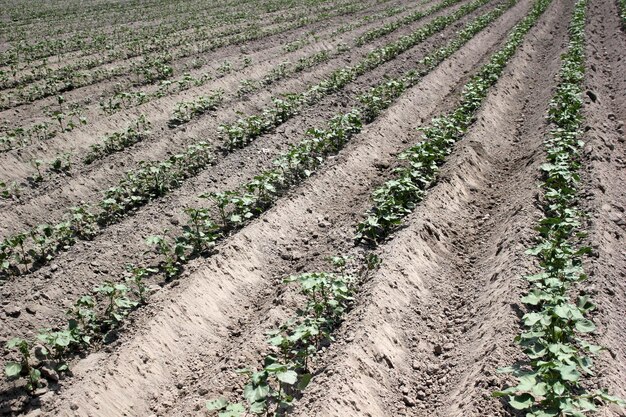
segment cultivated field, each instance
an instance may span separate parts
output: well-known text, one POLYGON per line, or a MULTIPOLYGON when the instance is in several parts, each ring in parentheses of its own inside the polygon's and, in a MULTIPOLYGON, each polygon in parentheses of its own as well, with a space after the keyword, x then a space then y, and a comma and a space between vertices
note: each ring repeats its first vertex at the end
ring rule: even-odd
POLYGON ((0 0, 0 363, 5 375, 0 384, 0 415, 57 416, 250 416, 347 417, 626 416, 626 189, 626 0, 186 0, 0 0))

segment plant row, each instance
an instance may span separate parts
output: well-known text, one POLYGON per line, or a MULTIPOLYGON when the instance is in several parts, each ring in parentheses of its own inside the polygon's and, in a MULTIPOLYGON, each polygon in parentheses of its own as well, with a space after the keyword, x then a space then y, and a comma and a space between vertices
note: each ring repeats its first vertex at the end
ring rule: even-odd
POLYGON ((570 41, 567 52, 562 57, 560 80, 548 111, 548 120, 552 128, 544 142, 548 161, 541 166, 543 195, 542 206, 544 216, 537 227, 539 235, 537 244, 525 253, 536 256, 542 272, 526 277, 532 288, 521 300, 529 310, 522 318, 524 330, 516 339, 527 356, 524 363, 500 370, 515 375, 518 385, 493 393, 500 397, 506 397, 511 408, 525 412, 528 417, 584 416, 596 410, 596 401, 626 403, 601 391, 587 392, 582 381, 593 374, 593 362, 591 357, 603 349, 585 339, 585 335, 593 332, 596 327, 588 316, 595 307, 588 294, 581 292, 575 301, 571 300, 573 286, 588 278, 583 269, 583 256, 591 251, 580 242, 582 234, 581 221, 584 214, 579 206, 578 192, 580 179, 581 154, 583 143, 579 138, 583 120, 582 112, 585 63, 584 51, 586 0, 577 0, 570 28, 570 41))
MULTIPOLYGON (((193 48, 181 48, 174 56, 170 53, 155 53, 151 55, 142 54, 141 60, 131 63, 130 67, 116 66, 110 69, 100 68, 91 73, 72 71, 53 72, 42 82, 19 87, 3 95, 0 105, 0 110, 6 109, 25 104, 41 99, 110 79, 125 74, 136 74, 133 84, 138 85, 152 84, 163 79, 170 78, 173 74, 172 59, 179 59, 211 51, 225 46, 241 44, 305 26, 329 18, 327 14, 323 13, 312 17, 306 12, 302 12, 300 17, 281 25, 264 29, 252 26, 246 32, 221 38, 210 37, 206 43, 195 43, 193 48)), ((357 8, 359 4, 342 7, 335 11, 338 15, 357 8)))
MULTIPOLYGON (((374 206, 357 228, 356 241, 375 245, 384 239, 396 228, 400 226, 404 217, 411 213, 416 206, 424 197, 426 191, 436 178, 439 169, 453 149, 455 143, 462 138, 469 127, 475 120, 475 114, 488 94, 489 89, 499 78, 504 68, 523 40, 525 35, 534 25, 550 3, 550 0, 538 0, 534 5, 530 13, 512 29, 503 47, 491 56, 490 61, 482 67, 464 88, 460 104, 453 112, 433 119, 430 125, 421 129, 423 133, 422 141, 401 153, 399 159, 404 162, 402 166, 394 170, 394 177, 373 192, 372 197, 374 206)), ((461 37, 469 37, 471 33, 465 33, 461 37)))
MULTIPOLYGON (((84 217, 91 221, 90 230, 97 230, 117 220, 127 212, 136 209, 178 187, 184 179, 194 175, 211 163, 214 159, 205 142, 194 145, 190 145, 185 153, 175 155, 164 161, 141 162, 139 169, 127 172, 118 185, 107 190, 99 204, 100 212, 84 217)), ((55 253, 72 245, 79 239, 92 237, 91 235, 83 236, 78 227, 67 227, 67 220, 53 227, 45 225, 46 229, 50 228, 55 232, 50 236, 46 236, 45 251, 38 242, 40 234, 40 227, 8 237, 0 245, 0 276, 19 275, 33 270, 48 262, 55 253)), ((418 81, 421 76, 429 71, 452 53, 453 49, 448 49, 448 55, 436 50, 421 61, 427 67, 420 73, 410 72, 401 90, 394 82, 385 83, 361 98, 365 113, 368 121, 383 108, 391 103, 391 99, 418 81), (384 95, 382 103, 375 98, 377 93, 384 95)), ((356 110, 333 119, 329 131, 311 131, 318 139, 320 149, 312 148, 317 152, 321 151, 326 153, 341 146, 355 133, 360 132, 361 117, 356 110)), ((245 132, 251 132, 253 127, 261 133, 270 114, 274 124, 291 116, 298 103, 298 99, 288 95, 284 100, 274 99, 275 107, 263 113, 267 119, 249 117, 245 132)), ((283 188, 277 183, 293 178, 291 174, 284 177, 279 173, 268 172, 264 174, 267 190, 260 190, 261 199, 254 202, 254 206, 262 207, 267 203, 268 191, 283 188)), ((483 4, 487 0, 476 0, 453 14, 460 15, 467 13, 483 4)), ((327 88, 343 83, 340 75, 345 73, 336 71, 337 77, 327 88)), ((420 39, 435 29, 426 27, 417 32, 420 39)), ((487 15, 493 18, 503 11, 501 7, 487 15)), ((438 27, 445 26, 448 17, 439 18, 438 27)), ((374 51, 372 57, 385 56, 383 51, 374 51)), ((468 38, 454 45, 457 50, 468 38)), ((391 48, 388 54, 397 54, 397 48, 391 48)), ((473 29, 474 34, 481 29, 480 24, 473 29)), ((82 207, 85 212, 91 213, 90 209, 82 207)), ((305 143, 301 145, 307 149, 310 145, 305 143)), ((235 205, 243 208, 242 202, 235 205)), ((310 161, 316 160, 317 154, 310 161)), ((296 154, 301 151, 293 150, 296 154)))
MULTIPOLYGON (((105 135, 101 144, 97 144, 91 145, 88 153, 84 156, 83 161, 86 164, 90 164, 97 160, 114 153, 119 152, 145 139, 150 133, 150 123, 145 117, 145 115, 142 115, 124 130, 105 135)), ((38 159, 31 160, 31 165, 36 169, 37 173, 28 179, 34 184, 37 184, 44 180, 44 172, 43 168, 48 164, 48 171, 59 174, 70 174, 72 164, 73 152, 67 152, 56 156, 57 157, 47 163, 45 161, 38 159)), ((19 185, 14 181, 12 183, 0 182, 0 198, 5 199, 18 199, 21 193, 19 185)))
POLYGON ((5 152, 17 148, 24 147, 36 142, 50 139, 63 132, 69 132, 79 126, 87 124, 87 120, 84 116, 84 110, 78 103, 66 103, 64 96, 60 95, 56 97, 57 105, 44 109, 44 114, 50 119, 34 124, 28 128, 21 127, 10 129, 5 125, 1 131, 0 140, 0 152, 5 152))
POLYGON ((87 206, 72 207, 64 221, 53 226, 45 224, 35 227, 29 231, 11 235, 0 242, 0 276, 20 275, 31 271, 47 263, 60 251, 69 249, 78 240, 91 240, 100 230, 130 210, 137 208, 179 186, 183 180, 195 175, 214 160, 209 147, 204 141, 188 146, 184 152, 171 156, 168 160, 152 162, 142 161, 138 169, 127 173, 117 186, 106 190, 100 204, 100 211, 95 213, 87 206))
POLYGON ((97 144, 91 145, 89 151, 85 156, 83 160, 84 164, 89 164, 108 155, 119 152, 145 139, 150 133, 150 122, 146 119, 145 115, 142 115, 123 131, 106 134, 101 144, 97 144))
POLYGON ((460 0, 444 0, 444 1, 436 5, 425 11, 416 11, 393 22, 386 24, 381 27, 373 29, 361 35, 356 39, 355 44, 360 46, 371 41, 387 35, 406 25, 420 20, 424 17, 428 15, 460 2, 460 0))
POLYGON ((346 274, 346 256, 331 257, 331 261, 338 271, 306 273, 288 277, 283 283, 298 283, 303 300, 299 305, 295 315, 279 326, 266 332, 268 345, 272 351, 263 358, 260 369, 238 369, 237 373, 245 376, 247 382, 243 389, 244 401, 230 402, 224 397, 207 401, 206 406, 208 410, 218 413, 219 417, 241 417, 253 414, 257 415, 280 416, 285 415, 292 409, 294 400, 308 385, 313 377, 315 358, 319 350, 333 341, 332 333, 338 328, 353 302, 353 298, 358 288, 366 279, 368 274, 377 267, 379 260, 374 254, 366 257, 366 267, 360 269, 357 275, 346 274))
POLYGON ((166 275, 171 278, 179 273, 183 264, 195 254, 186 252, 189 248, 197 252, 201 249, 208 250, 217 241, 233 231, 238 229, 267 210, 288 190, 310 176, 329 156, 338 153, 352 137, 361 131, 364 124, 371 123, 384 109, 388 107, 409 87, 416 84, 421 78, 463 45, 474 35, 486 27, 515 2, 511 1, 505 5, 491 11, 469 23, 456 39, 450 42, 451 47, 444 53, 440 50, 433 52, 417 64, 423 68, 418 71, 410 71, 398 80, 390 80, 383 82, 360 97, 361 105, 347 113, 341 114, 331 118, 326 129, 313 128, 307 131, 308 138, 290 147, 287 151, 274 160, 275 167, 256 176, 250 181, 234 190, 204 194, 199 197, 211 199, 215 206, 215 216, 207 209, 188 209, 188 215, 193 215, 196 244, 186 249, 185 244, 190 241, 190 236, 185 236, 186 228, 181 235, 183 244, 179 245, 179 237, 170 238, 164 235, 159 238, 159 253, 165 257, 166 275))
POLYGON ((7 361, 5 368, 5 375, 10 380, 23 378, 27 390, 33 392, 42 385, 42 378, 57 380, 60 375, 69 371, 68 361, 76 355, 114 340, 116 331, 122 324, 126 316, 137 307, 146 303, 147 289, 144 279, 151 271, 129 265, 125 283, 115 283, 106 281, 94 289, 92 293, 79 297, 66 313, 67 325, 62 330, 45 329, 40 331, 34 339, 13 338, 6 343, 5 348, 18 351, 19 361, 7 361))
POLYGON ((223 91, 217 91, 207 96, 200 96, 190 101, 185 101, 177 103, 173 116, 168 122, 168 127, 172 128, 181 125, 190 121, 194 118, 198 117, 208 112, 216 109, 220 105, 223 100, 223 91))
MULTIPOLYGON (((79 21, 81 26, 90 30, 81 30, 68 36, 54 39, 53 35, 65 34, 58 30, 47 36, 33 39, 25 37, 18 41, 19 31, 8 34, 8 40, 16 43, 0 55, 0 65, 15 65, 21 62, 30 63, 39 59, 43 60, 78 50, 81 54, 97 52, 102 50, 113 51, 123 45, 128 45, 128 49, 132 51, 136 49, 138 44, 152 45, 151 38, 161 42, 169 36, 176 36, 190 42, 193 39, 183 35, 185 31, 194 30, 198 32, 211 28, 253 20, 257 14, 250 13, 253 7, 246 11, 234 8, 232 3, 226 9, 231 13, 216 13, 212 10, 210 14, 201 15, 199 12, 207 9, 196 2, 192 8, 181 15, 181 10, 176 10, 177 14, 166 16, 159 16, 160 23, 156 25, 133 27, 131 31, 128 26, 116 26, 111 32, 104 19, 113 15, 100 16, 104 20, 92 21, 86 27, 84 23, 79 21), (194 13, 194 19, 189 19, 184 16, 190 13, 194 13), (96 23, 104 25, 100 28, 94 28, 96 23)), ((150 14, 146 8, 142 8, 140 17, 124 16, 127 22, 137 23, 150 18, 150 14)), ((54 23, 58 24, 65 20, 67 25, 67 16, 57 16, 54 23)), ((90 8, 88 18, 92 18, 98 14, 94 9, 90 8)), ((157 8, 154 12, 160 14, 166 13, 165 8, 157 8)), ((38 29, 47 29, 37 23, 38 29)), ((123 57, 122 53, 116 51, 118 57, 123 57)), ((63 25, 63 29, 72 27, 63 25)))
MULTIPOLYGON (((240 80, 240 85, 236 93, 237 97, 242 98, 250 94, 274 83, 291 75, 296 74, 320 64, 328 61, 332 58, 348 50, 345 46, 339 45, 337 49, 333 51, 324 50, 299 59, 297 62, 293 63, 286 61, 279 64, 265 75, 261 81, 246 79, 240 80)), ((172 117, 168 123, 169 128, 174 128, 190 121, 194 118, 200 116, 208 111, 216 109, 223 101, 222 94, 215 93, 208 97, 201 96, 191 101, 177 103, 172 117)), ((204 77, 199 80, 192 77, 187 77, 192 81, 194 86, 198 86, 211 79, 210 77, 204 77)), ((163 93, 164 82, 155 94, 155 97, 161 97, 167 95, 163 93)), ((178 91, 189 88, 178 82, 178 91)), ((244 67, 250 65, 244 63, 244 67)), ((145 98, 142 103, 147 101, 145 98)))

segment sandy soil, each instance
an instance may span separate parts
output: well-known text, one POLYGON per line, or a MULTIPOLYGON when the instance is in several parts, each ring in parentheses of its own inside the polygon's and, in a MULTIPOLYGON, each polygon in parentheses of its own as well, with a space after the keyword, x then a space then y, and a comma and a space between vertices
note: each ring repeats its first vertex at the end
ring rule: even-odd
MULTIPOLYGON (((378 271, 363 285, 333 341, 316 359, 314 380, 294 405, 293 416, 405 416, 512 417, 517 415, 490 393, 512 381, 495 371, 523 355, 515 340, 525 308, 519 300, 528 288, 523 276, 538 269, 532 258, 524 254, 536 235, 534 227, 541 215, 538 203, 540 166, 544 161, 543 139, 550 130, 545 118, 568 39, 567 28, 574 2, 555 0, 531 30, 477 114, 476 121, 448 158, 435 183, 401 229, 375 251, 383 261, 378 271)), ((325 257, 340 253, 359 258, 366 249, 353 243, 355 226, 371 205, 371 191, 392 176, 399 152, 420 140, 417 127, 456 106, 463 85, 504 41, 510 29, 530 10, 531 0, 521 0, 420 81, 305 182, 287 193, 270 210, 221 242, 214 255, 191 260, 178 280, 166 283, 158 277, 151 279, 149 303, 133 312, 112 341, 72 360, 70 374, 29 396, 20 383, 0 382, 0 415, 59 416, 206 416, 204 401, 222 395, 235 399, 242 391, 242 378, 233 370, 257 364, 268 351, 265 332, 291 316, 297 308, 297 295, 281 279, 289 274, 326 268, 325 257)), ((0 288, 0 343, 14 336, 32 336, 41 328, 63 326, 65 309, 100 282, 120 276, 126 264, 144 259, 145 238, 184 222, 183 208, 205 203, 196 197, 202 192, 231 190, 271 166, 274 156, 303 138, 306 130, 357 104, 357 97, 385 77, 405 74, 420 58, 444 45, 464 24, 498 4, 491 2, 405 53, 362 76, 243 149, 219 156, 213 165, 168 194, 106 228, 91 242, 81 241, 37 271, 4 282, 0 288)), ((281 92, 301 91, 335 69, 358 61, 364 54, 460 7, 456 5, 430 16, 243 99, 234 96, 240 78, 260 78, 283 59, 295 59, 331 45, 323 39, 291 53, 262 57, 312 29, 307 27, 251 44, 260 58, 250 69, 100 120, 45 145, 0 155, 0 179, 23 179, 33 173, 27 162, 32 157, 47 157, 70 146, 82 152, 106 132, 113 131, 144 112, 153 123, 153 134, 145 141, 90 166, 77 164, 70 177, 55 177, 24 193, 22 201, 2 202, 1 237, 41 222, 58 222, 69 207, 81 201, 96 203, 104 190, 140 161, 161 159, 200 138, 219 146, 218 125, 235 119, 237 111, 255 113, 281 92), (174 103, 219 88, 231 95, 227 105, 176 130, 165 125, 174 103)), ((614 0, 589 0, 586 32, 585 149, 581 202, 588 214, 585 227, 594 254, 585 261, 590 277, 579 290, 591 293, 598 307, 592 315, 599 328, 592 337, 607 349, 597 357, 597 375, 586 384, 626 398, 626 283, 625 218, 626 190, 626 59, 626 34, 621 30, 614 0)), ((347 32, 338 39, 349 44, 366 31, 398 18, 394 16, 347 32)), ((387 6, 373 4, 362 13, 335 18, 323 33, 387 6)), ((599 415, 614 417, 626 415, 616 407, 605 407, 599 415)), ((432 5, 397 1, 415 11, 432 5)), ((5 349, 0 364, 15 356, 5 349)), ((237 50, 225 48, 225 56, 236 56, 237 50)))

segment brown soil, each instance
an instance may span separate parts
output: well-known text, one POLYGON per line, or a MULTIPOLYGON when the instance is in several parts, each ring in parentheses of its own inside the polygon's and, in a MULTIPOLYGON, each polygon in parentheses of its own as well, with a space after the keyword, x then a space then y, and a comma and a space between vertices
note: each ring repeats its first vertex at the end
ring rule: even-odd
MULTIPOLYGON (((316 359, 314 380, 294 405, 293 416, 517 416, 490 393, 513 381, 495 371, 523 355, 514 340, 525 308, 519 300, 528 288, 523 276, 538 270, 532 258, 523 253, 537 235, 533 229, 541 215, 538 200, 539 167, 544 161, 543 139, 549 130, 545 117, 568 38, 567 28, 574 2, 553 0, 490 92, 473 125, 442 167, 437 182, 400 229, 376 251, 384 262, 357 294, 355 304, 331 342, 316 359)), ((204 401, 220 396, 238 397, 244 381, 234 370, 256 365, 268 350, 264 333, 295 313, 297 296, 281 279, 289 274, 326 268, 325 257, 341 253, 359 258, 365 249, 353 244, 354 227, 371 205, 371 191, 391 176, 399 152, 420 140, 415 128, 458 104, 460 89, 506 38, 508 31, 530 10, 531 0, 522 0, 414 86, 309 179, 282 198, 266 213, 220 243, 214 255, 190 261, 180 278, 170 283, 151 280, 149 303, 132 313, 112 341, 71 362, 71 373, 29 398, 20 382, 0 382, 0 415, 46 416, 206 416, 204 401)), ((462 25, 496 5, 492 2, 387 64, 382 65, 241 150, 226 155, 178 189, 107 228, 91 242, 82 241, 38 271, 9 280, 0 287, 0 343, 14 336, 33 336, 40 328, 63 326, 67 307, 102 281, 120 276, 127 263, 144 259, 145 238, 184 222, 183 208, 208 204, 197 197, 201 192, 230 190, 267 168, 285 147, 302 139, 308 127, 321 127, 328 118, 357 104, 356 97, 386 77, 402 74, 427 53, 442 46, 462 25)), ((624 124, 626 117, 626 34, 620 30, 615 0, 589 0, 587 27, 587 62, 582 203, 589 214, 586 230, 595 255, 586 260, 590 279, 580 287, 595 299, 596 342, 608 348, 596 360, 597 375, 588 384, 626 398, 626 283, 625 219, 626 159, 624 124)), ((242 78, 261 77, 284 58, 295 59, 328 46, 321 40, 294 52, 256 61, 248 70, 101 120, 88 127, 52 140, 48 146, 0 155, 0 178, 23 178, 33 174, 26 161, 36 155, 48 157, 72 140, 82 152, 106 132, 115 131, 142 112, 148 114, 155 132, 148 140, 90 166, 76 166, 71 178, 56 178, 25 194, 22 202, 7 202, 2 206, 1 237, 41 222, 58 222, 67 208, 81 201, 97 202, 102 190, 116 183, 124 172, 145 159, 160 159, 200 137, 218 146, 217 126, 236 117, 235 111, 255 112, 281 93, 300 90, 342 65, 349 65, 375 47, 405 35, 455 6, 298 75, 242 100, 233 97, 226 107, 172 131, 165 126, 175 102, 220 88, 233 93, 242 78)), ((259 57, 284 45, 286 38, 279 36, 255 44, 259 57)), ((350 43, 360 34, 385 22, 372 22, 340 37, 350 43)), ((348 15, 334 20, 325 33, 358 17, 348 15)), ((600 414, 613 417, 626 414, 614 407, 602 409, 600 414)), ((293 41, 311 29, 304 28, 284 36, 293 41)), ((15 356, 6 349, 0 366, 15 356)), ((373 5, 362 14, 383 8, 373 5)))

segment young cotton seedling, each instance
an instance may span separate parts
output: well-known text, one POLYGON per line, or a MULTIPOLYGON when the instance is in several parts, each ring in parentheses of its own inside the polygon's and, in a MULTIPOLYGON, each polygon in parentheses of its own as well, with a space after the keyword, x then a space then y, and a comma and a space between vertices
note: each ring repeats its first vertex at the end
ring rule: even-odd
POLYGON ((30 361, 31 356, 29 342, 20 338, 15 338, 8 341, 6 344, 7 349, 17 349, 21 356, 21 362, 16 362, 10 361, 6 363, 5 372, 6 376, 10 379, 15 379, 22 375, 25 376, 27 383, 27 389, 32 391, 38 388, 40 384, 41 374, 39 370, 32 367, 30 361))
POLYGON ((189 217, 189 221, 187 225, 183 226, 183 239, 193 247, 193 253, 197 255, 207 252, 215 245, 215 241, 220 237, 219 228, 212 220, 209 211, 206 209, 185 208, 185 212, 189 217))
POLYGON ((64 173, 66 174, 70 172, 71 168, 71 161, 72 153, 68 152, 61 155, 56 156, 54 160, 49 163, 50 167, 50 170, 56 173, 64 173))
POLYGON ((107 301, 107 306, 104 313, 104 323, 109 329, 117 326, 117 324, 121 322, 131 309, 137 306, 137 302, 130 299, 127 295, 129 288, 124 284, 116 284, 106 280, 104 283, 94 289, 94 292, 102 295, 107 301))
POLYGON ((127 266, 127 270, 129 274, 127 281, 132 287, 132 291, 139 299, 139 304, 146 304, 146 294, 147 288, 144 280, 151 275, 156 274, 159 270, 152 268, 138 267, 132 264, 127 266))
POLYGON ((168 239, 167 232, 165 230, 162 236, 151 236, 146 239, 146 244, 154 247, 155 252, 163 257, 164 259, 159 265, 159 269, 165 273, 167 279, 171 279, 179 275, 182 271, 183 266, 187 260, 186 251, 192 248, 183 238, 176 238, 171 244, 168 239))

